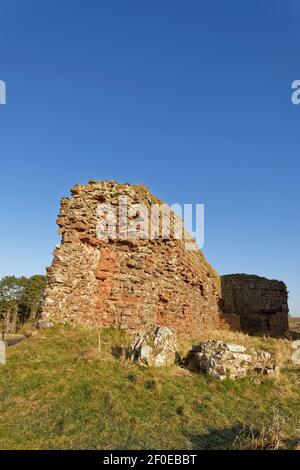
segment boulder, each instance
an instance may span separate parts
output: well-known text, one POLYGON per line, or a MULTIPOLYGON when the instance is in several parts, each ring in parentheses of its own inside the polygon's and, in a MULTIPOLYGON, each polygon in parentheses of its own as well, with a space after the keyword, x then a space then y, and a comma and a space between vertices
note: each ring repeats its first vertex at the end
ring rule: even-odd
POLYGON ((176 336, 170 328, 164 326, 154 325, 145 332, 136 334, 134 337, 128 352, 128 358, 137 363, 144 366, 155 367, 171 366, 175 363, 177 354, 177 343, 176 336))
POLYGON ((248 355, 244 346, 235 344, 229 344, 222 341, 211 340, 207 340, 193 347, 185 359, 183 360, 184 366, 193 371, 201 371, 206 373, 221 380, 228 378, 241 378, 246 376, 253 372, 270 375, 275 375, 278 371, 271 358, 270 354, 264 351, 256 352, 253 348, 248 355))

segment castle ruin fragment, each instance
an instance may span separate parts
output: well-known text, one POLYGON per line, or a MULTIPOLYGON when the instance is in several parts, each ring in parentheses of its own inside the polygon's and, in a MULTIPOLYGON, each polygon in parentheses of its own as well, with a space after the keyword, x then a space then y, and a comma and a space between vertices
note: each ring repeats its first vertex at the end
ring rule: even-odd
MULTIPOLYGON (((155 239, 124 237, 117 231, 114 238, 101 239, 97 234, 99 223, 99 203, 117 207, 120 197, 126 197, 129 206, 140 204, 149 208, 153 205, 161 202, 143 186, 117 183, 113 181, 102 181, 92 180, 86 185, 75 185, 71 191, 71 197, 62 199, 58 222, 61 244, 54 250, 52 266, 47 269, 48 284, 46 289, 44 309, 40 321, 41 327, 56 323, 79 323, 105 327, 117 327, 132 333, 146 329, 154 324, 170 327, 174 332, 194 338, 205 329, 230 328, 253 332, 282 333, 288 329, 287 314, 287 292, 284 284, 278 281, 269 281, 256 276, 236 275, 220 277, 207 261, 200 250, 186 250, 185 240, 177 239, 172 233, 167 240, 160 236, 155 239)), ((129 226, 139 220, 142 215, 134 211, 126 215, 129 226)))

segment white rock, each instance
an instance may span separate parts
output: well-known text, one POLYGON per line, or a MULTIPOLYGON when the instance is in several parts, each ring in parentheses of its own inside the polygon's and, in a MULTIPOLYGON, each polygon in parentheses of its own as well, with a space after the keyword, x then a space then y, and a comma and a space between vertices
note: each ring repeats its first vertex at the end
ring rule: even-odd
POLYGON ((157 325, 153 325, 147 332, 136 334, 128 351, 128 357, 132 360, 142 365, 153 367, 158 367, 169 366, 175 363, 177 350, 177 343, 175 334, 167 327, 161 327, 157 325))
POLYGON ((242 353, 246 351, 246 347, 245 347, 241 345, 227 343, 227 349, 232 352, 238 352, 242 353))
POLYGON ((239 353, 239 356, 235 355, 235 359, 238 361, 250 363, 252 362, 252 356, 247 354, 239 353))

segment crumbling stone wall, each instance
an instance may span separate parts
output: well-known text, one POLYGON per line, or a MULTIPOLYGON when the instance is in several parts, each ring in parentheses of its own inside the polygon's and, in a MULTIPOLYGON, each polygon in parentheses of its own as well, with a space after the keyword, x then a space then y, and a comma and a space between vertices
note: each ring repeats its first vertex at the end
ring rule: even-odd
POLYGON ((239 274, 221 276, 222 294, 222 307, 225 317, 229 322, 237 316, 240 318, 240 326, 243 331, 251 333, 266 333, 281 334, 288 331, 288 294, 286 286, 283 282, 253 275, 239 274))
POLYGON ((219 326, 220 278, 208 263, 200 251, 187 251, 183 241, 173 239, 141 240, 117 238, 113 240, 100 240, 96 235, 96 227, 98 222, 97 209, 99 202, 117 206, 119 196, 126 196, 129 204, 141 203, 149 207, 159 201, 145 187, 126 184, 122 185, 112 181, 91 181, 86 186, 75 185, 71 191, 72 197, 62 199, 60 214, 57 222, 60 228, 59 232, 62 237, 62 243, 55 249, 52 266, 47 270, 48 284, 46 291, 45 305, 41 320, 41 325, 56 322, 67 323, 71 322, 88 323, 103 327, 114 326, 134 332, 145 329, 154 323, 171 327, 175 332, 193 336, 206 328, 213 328, 219 326))

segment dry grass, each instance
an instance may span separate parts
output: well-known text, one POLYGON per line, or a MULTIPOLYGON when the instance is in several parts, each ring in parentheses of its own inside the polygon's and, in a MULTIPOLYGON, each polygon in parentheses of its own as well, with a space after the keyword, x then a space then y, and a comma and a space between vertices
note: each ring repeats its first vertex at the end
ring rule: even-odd
POLYGON ((298 317, 290 317, 289 320, 289 327, 292 332, 300 332, 300 318, 298 317))
POLYGON ((285 442, 287 438, 286 431, 286 420, 275 407, 273 411, 272 421, 267 427, 263 426, 261 430, 256 430, 253 424, 251 427, 243 426, 242 430, 237 436, 233 444, 233 449, 246 450, 280 450, 285 448, 285 442))

